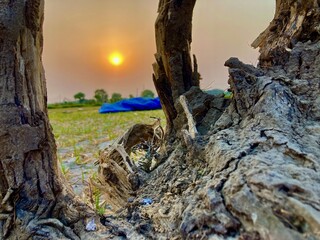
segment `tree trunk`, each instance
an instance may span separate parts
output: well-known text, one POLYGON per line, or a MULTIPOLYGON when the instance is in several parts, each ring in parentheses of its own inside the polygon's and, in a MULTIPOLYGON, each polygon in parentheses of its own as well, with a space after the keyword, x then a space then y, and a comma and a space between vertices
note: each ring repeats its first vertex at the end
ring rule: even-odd
POLYGON ((177 116, 177 109, 175 108, 175 104, 181 95, 188 91, 193 86, 199 86, 198 74, 193 72, 192 62, 190 55, 190 46, 192 39, 192 20, 193 10, 196 0, 172 0, 160 0, 158 10, 159 14, 155 24, 156 43, 157 51, 155 55, 156 61, 153 65, 154 71, 153 80, 162 104, 163 109, 167 120, 166 135, 171 137, 175 132, 179 130, 180 126, 174 126, 174 120, 177 116))
MULTIPOLYGON (((261 52, 259 69, 246 64, 233 57, 226 62, 230 75, 229 81, 233 97, 227 109, 224 100, 203 94, 198 88, 198 74, 192 71, 189 53, 191 38, 191 25, 192 11, 195 1, 161 0, 156 27, 157 49, 154 80, 168 120, 169 135, 189 129, 183 141, 178 142, 166 161, 150 174, 145 183, 129 198, 126 211, 120 211, 120 219, 113 217, 105 218, 105 223, 111 231, 109 238, 115 235, 136 239, 142 235, 150 238, 223 239, 320 239, 320 217, 320 152, 320 75, 319 1, 306 1, 278 0, 275 18, 270 27, 255 41, 254 46, 259 46, 261 52), (205 122, 210 131, 204 131, 202 136, 195 137, 205 122), (119 221, 126 228, 125 232, 117 230, 119 221)), ((12 1, 0 0, 0 72, 1 76, 0 117, 0 239, 57 239, 62 238, 79 239, 78 220, 86 215, 87 208, 83 206, 83 213, 78 210, 82 207, 74 198, 72 191, 63 183, 55 155, 55 146, 47 116, 45 82, 41 63, 43 6, 43 0, 12 1)), ((124 187, 114 189, 128 192, 136 181, 121 178, 124 187)), ((129 162, 111 163, 110 168, 120 169, 129 162)), ((121 207, 127 202, 117 193, 121 201, 121 207)))
POLYGON ((262 33, 259 36, 252 44, 254 48, 260 47, 259 67, 264 68, 280 65, 281 66, 286 64, 291 54, 291 51, 298 42, 304 43, 309 41, 314 42, 320 40, 320 34, 319 25, 320 19, 319 8, 320 2, 316 0, 304 0, 300 1, 290 0, 276 0, 276 9, 274 18, 267 29, 262 33))
MULTIPOLYGON (((137 208, 131 211, 130 216, 136 217, 140 214, 152 222, 153 231, 150 235, 155 237, 194 239, 320 239, 320 217, 320 151, 320 32, 319 28, 320 2, 315 0, 277 0, 275 17, 268 29, 259 36, 252 46, 260 47, 259 68, 243 63, 235 58, 229 59, 225 64, 229 69, 229 82, 233 95, 230 105, 217 120, 213 120, 209 134, 196 138, 199 148, 192 151, 192 144, 178 145, 165 163, 158 168, 146 186, 138 192, 137 196, 146 196, 155 200, 151 206, 137 208)), ((170 24, 159 25, 162 15, 170 19, 171 14, 168 10, 164 15, 160 12, 156 27, 158 49, 155 81, 162 103, 172 105, 165 105, 164 109, 174 131, 180 130, 172 119, 179 118, 180 113, 177 109, 177 100, 181 94, 188 96, 194 89, 183 88, 181 78, 174 78, 170 71, 170 51, 163 50, 169 45, 163 41, 167 27, 171 29, 170 24), (164 30, 159 31, 159 26, 163 26, 164 30)), ((166 5, 161 0, 160 5, 166 9, 177 1, 172 1, 166 5)), ((170 38, 174 39, 180 32, 171 32, 170 38)), ((193 127, 192 120, 187 123, 193 127)))
POLYGON ((43 21, 44 1, 40 0, 14 1, 0 0, 0 7, 0 147, 0 238, 27 239, 35 237, 60 237, 64 236, 73 239, 79 239, 69 228, 88 214, 88 208, 84 205, 79 204, 71 190, 63 182, 56 156, 56 147, 47 114, 47 97, 45 80, 41 57, 43 44, 42 25, 43 21))

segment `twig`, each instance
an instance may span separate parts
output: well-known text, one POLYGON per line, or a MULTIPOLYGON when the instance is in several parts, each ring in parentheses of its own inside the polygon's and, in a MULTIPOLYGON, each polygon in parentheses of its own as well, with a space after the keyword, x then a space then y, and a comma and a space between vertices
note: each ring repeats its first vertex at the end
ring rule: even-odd
POLYGON ((130 159, 128 155, 123 146, 118 144, 115 148, 116 151, 118 151, 123 159, 124 164, 125 164, 127 169, 130 173, 134 173, 134 172, 131 166, 132 166, 131 162, 127 162, 131 160, 130 159))
POLYGON ((182 106, 188 121, 188 125, 190 136, 191 134, 192 139, 196 138, 196 137, 198 133, 195 122, 192 115, 189 110, 186 97, 183 95, 181 95, 179 100, 182 106))

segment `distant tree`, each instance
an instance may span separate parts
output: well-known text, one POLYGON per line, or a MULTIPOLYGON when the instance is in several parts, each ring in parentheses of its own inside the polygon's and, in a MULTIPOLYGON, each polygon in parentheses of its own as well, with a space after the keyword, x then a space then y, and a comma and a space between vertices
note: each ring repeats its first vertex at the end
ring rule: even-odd
POLYGON ((154 96, 155 94, 150 90, 147 89, 145 90, 141 93, 141 97, 150 98, 154 98, 154 96))
POLYGON ((111 98, 110 101, 112 103, 118 102, 118 101, 122 100, 122 95, 119 93, 113 93, 111 98))
POLYGON ((75 100, 78 100, 79 102, 83 102, 85 98, 85 94, 83 92, 79 92, 74 95, 75 100))
POLYGON ((130 93, 129 98, 133 98, 135 97, 131 94, 130 93))
POLYGON ((108 96, 107 92, 103 89, 98 89, 94 91, 96 92, 95 93, 94 97, 98 103, 103 103, 108 101, 108 96))

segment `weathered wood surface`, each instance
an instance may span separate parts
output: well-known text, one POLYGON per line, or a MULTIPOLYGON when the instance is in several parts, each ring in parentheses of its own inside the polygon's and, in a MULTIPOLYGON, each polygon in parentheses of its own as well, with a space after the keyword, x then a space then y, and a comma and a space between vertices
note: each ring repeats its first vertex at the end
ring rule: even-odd
POLYGON ((190 54, 190 45, 192 41, 192 21, 193 9, 196 1, 194 0, 177 1, 165 0, 159 1, 158 13, 158 17, 155 24, 156 43, 157 51, 155 55, 156 61, 153 65, 154 71, 153 79, 167 119, 167 136, 171 137, 180 126, 174 126, 173 122, 177 115, 177 112, 174 105, 181 95, 188 91, 193 86, 199 86, 199 81, 198 74, 194 72, 193 66, 190 54))
MULTIPOLYGON (((320 239, 320 174, 320 60, 319 1, 306 1, 277 0, 275 18, 268 29, 252 44, 261 49, 259 68, 244 63, 233 57, 226 62, 230 75, 229 82, 233 95, 230 105, 212 122, 209 132, 205 131, 193 141, 185 141, 177 145, 165 163, 158 168, 147 186, 139 191, 139 195, 150 197, 156 199, 154 204, 146 208, 142 207, 136 208, 131 215, 148 217, 152 223, 152 236, 156 233, 158 237, 193 239, 205 238, 226 239, 320 239), (192 153, 192 143, 198 144, 198 150, 192 153)), ((175 105, 177 116, 175 120, 177 126, 188 125, 181 106, 175 105)), ((195 88, 183 93, 190 102, 195 99, 187 97, 195 94, 195 88)), ((196 102, 190 104, 189 109, 194 117, 199 116, 194 113, 196 102)), ((210 111, 201 111, 203 119, 208 120, 207 116, 210 111)), ((209 104, 213 110, 213 99, 209 104)))
POLYGON ((57 237, 68 237, 74 239, 79 238, 69 227, 77 222, 94 213, 87 207, 79 202, 62 178, 56 155, 56 146, 48 119, 46 86, 41 57, 43 45, 42 25, 43 21, 44 1, 40 0, 14 1, 2 1, 0 3, 0 217, 0 239, 25 239, 48 236, 57 237))
MULTIPOLYGON (((190 140, 171 142, 171 151, 166 162, 150 173, 145 184, 136 189, 137 177, 129 178, 136 170, 127 158, 125 147, 117 148, 110 161, 101 162, 101 171, 112 169, 104 175, 119 203, 119 208, 126 205, 127 192, 134 191, 127 210, 121 212, 120 218, 110 217, 105 220, 107 238, 126 236, 130 239, 146 238, 226 239, 319 239, 320 219, 320 151, 320 82, 319 1, 278 0, 275 19, 254 44, 261 52, 259 68, 244 64, 234 57, 226 62, 230 74, 229 83, 234 96, 229 105, 225 100, 204 94, 198 89, 198 79, 189 76, 198 76, 192 68, 190 53, 192 11, 195 1, 160 0, 157 24, 157 49, 154 80, 166 113, 171 137, 181 134, 191 126, 201 134, 190 140), (181 95, 185 96, 188 109, 177 102, 181 95), (154 200, 149 207, 141 203, 146 197, 154 200), (115 181, 109 173, 115 173, 119 181, 115 181)), ((106 235, 93 236, 83 232, 83 223, 77 221, 86 215, 87 207, 81 206, 67 186, 63 184, 55 157, 55 146, 47 118, 45 84, 41 65, 42 38, 43 0, 0 1, 0 71, 1 75, 0 118, 0 228, 0 238, 41 239, 47 238, 60 239, 105 239, 106 235)))
POLYGON ((300 1, 290 0, 276 0, 276 9, 274 18, 266 30, 260 34, 256 40, 251 44, 255 48, 260 47, 259 67, 266 68, 279 65, 280 67, 286 64, 291 54, 291 51, 297 43, 310 41, 313 42, 319 41, 320 37, 319 23, 320 19, 319 7, 320 3, 316 0, 304 0, 300 1))
POLYGON ((128 199, 136 194, 135 192, 138 190, 143 181, 144 171, 149 172, 151 165, 151 160, 146 170, 143 168, 139 169, 137 164, 130 157, 133 148, 139 145, 143 145, 143 147, 150 147, 145 151, 149 151, 148 154, 156 154, 156 151, 162 143, 164 133, 160 124, 160 118, 153 124, 136 124, 129 129, 122 137, 111 146, 101 152, 99 160, 98 180, 95 185, 97 187, 104 193, 103 199, 104 198, 112 208, 113 212, 125 207, 128 203, 128 199))
POLYGON ((269 73, 265 74, 260 69, 241 63, 238 59, 232 58, 225 63, 229 67, 230 77, 229 82, 234 96, 229 106, 212 126, 209 134, 195 139, 199 149, 192 154, 192 144, 187 145, 187 149, 182 147, 185 143, 176 146, 174 151, 163 165, 158 168, 147 186, 140 190, 138 196, 145 196, 157 199, 153 205, 136 209, 133 215, 147 216, 152 222, 157 236, 178 237, 189 239, 208 238, 229 239, 320 239, 320 217, 320 109, 319 105, 320 87, 319 55, 320 43, 297 43, 289 59, 290 65, 286 65, 286 74, 281 70, 270 69, 269 73), (312 59, 316 64, 317 72, 302 73, 303 79, 296 79, 296 71, 301 69, 300 64, 307 65, 312 59), (299 63, 298 57, 304 59, 299 63))

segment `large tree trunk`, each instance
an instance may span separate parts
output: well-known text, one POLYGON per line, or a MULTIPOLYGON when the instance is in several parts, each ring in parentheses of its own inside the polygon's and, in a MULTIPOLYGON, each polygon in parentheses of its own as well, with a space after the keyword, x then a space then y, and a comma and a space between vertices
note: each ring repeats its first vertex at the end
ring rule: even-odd
POLYGON ((64 236, 73 239, 78 238, 70 228, 82 218, 88 215, 88 209, 85 205, 81 206, 70 189, 63 183, 56 155, 56 147, 47 114, 47 97, 44 73, 41 58, 43 42, 42 29, 44 5, 44 0, 11 1, 0 0, 0 238, 26 239, 33 237, 60 237, 64 236))
POLYGON ((174 120, 177 116, 177 109, 175 108, 175 104, 181 95, 188 91, 193 86, 199 86, 198 74, 193 72, 192 62, 190 55, 190 46, 192 39, 192 22, 193 10, 196 0, 186 0, 182 1, 178 0, 160 0, 158 10, 159 14, 155 24, 156 43, 157 51, 155 55, 156 59, 156 63, 153 64, 154 71, 153 80, 162 104, 163 109, 167 120, 167 136, 170 137, 177 131, 179 131, 180 126, 176 125, 174 127, 174 120))
MULTIPOLYGON (((139 214, 152 222, 153 230, 152 236, 171 238, 200 239, 315 239, 320 239, 320 106, 320 33, 319 29, 320 3, 315 0, 277 0, 275 18, 268 29, 252 44, 261 49, 259 68, 245 64, 233 57, 226 62, 230 75, 229 82, 233 95, 230 105, 217 119, 212 119, 212 125, 208 135, 201 136, 185 145, 178 145, 167 161, 154 172, 149 183, 138 192, 138 196, 156 199, 152 206, 131 209, 130 216, 136 219, 139 214), (198 148, 193 148, 193 144, 198 144, 198 148)), ((181 78, 170 78, 170 61, 166 60, 169 54, 165 51, 158 51, 156 70, 155 80, 162 103, 169 104, 164 106, 164 110, 173 109, 172 114, 166 113, 168 120, 179 118, 176 101, 180 94, 187 96, 195 90, 181 87, 181 78)), ((157 44, 162 41, 171 23, 163 25, 164 30, 160 31, 156 24, 157 44)), ((166 9, 178 1, 169 1, 167 6, 160 0, 160 5, 166 9)), ((172 121, 170 126, 177 132, 182 129, 172 121)), ((174 39, 180 32, 171 32, 170 38, 174 39)), ((189 1, 179 1, 185 4, 189 1)), ((167 17, 171 16, 167 10, 167 17)))
MULTIPOLYGON (((175 149, 164 163, 151 173, 138 191, 129 179, 121 178, 124 188, 115 188, 120 191, 137 190, 131 194, 117 194, 123 207, 127 202, 127 211, 119 211, 127 231, 117 231, 117 220, 113 217, 103 219, 114 234, 134 239, 141 237, 136 232, 150 238, 180 238, 197 239, 201 238, 232 239, 320 239, 320 217, 320 152, 320 80, 319 1, 306 1, 278 0, 274 27, 269 27, 253 45, 261 47, 260 68, 244 64, 237 59, 231 57, 226 63, 230 74, 229 83, 234 96, 228 108, 222 98, 213 98, 201 92, 198 88, 197 72, 193 73, 189 53, 191 38, 191 25, 192 11, 195 1, 160 0, 159 17, 157 21, 157 49, 154 80, 168 120, 169 135, 187 130, 184 141, 177 141, 175 149), (204 130, 200 136, 196 134, 204 126, 209 129, 204 130)), ((78 212, 80 207, 73 194, 62 182, 55 156, 55 146, 47 116, 45 82, 41 63, 43 0, 12 1, 0 0, 0 72, 1 76, 0 121, 0 227, 0 238, 39 239, 65 238, 78 239, 75 223, 86 214, 78 212)))

